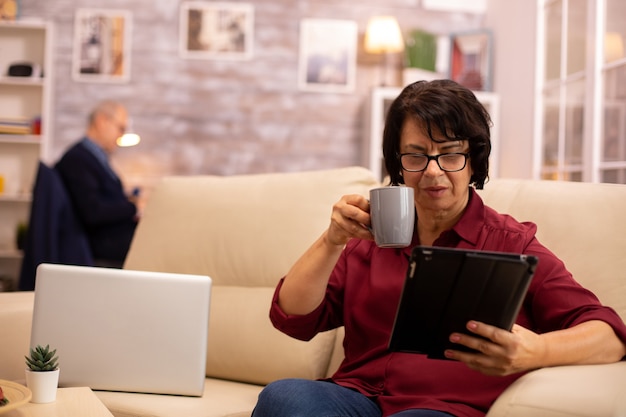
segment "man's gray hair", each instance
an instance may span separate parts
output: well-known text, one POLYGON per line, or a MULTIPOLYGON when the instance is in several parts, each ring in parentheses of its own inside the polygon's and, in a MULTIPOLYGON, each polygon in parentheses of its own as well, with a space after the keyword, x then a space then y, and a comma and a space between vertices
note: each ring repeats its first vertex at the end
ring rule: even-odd
POLYGON ((97 116, 102 114, 109 117, 113 117, 116 111, 120 108, 124 108, 124 105, 119 102, 111 100, 106 100, 99 103, 90 113, 88 117, 88 125, 91 126, 94 122, 97 116))

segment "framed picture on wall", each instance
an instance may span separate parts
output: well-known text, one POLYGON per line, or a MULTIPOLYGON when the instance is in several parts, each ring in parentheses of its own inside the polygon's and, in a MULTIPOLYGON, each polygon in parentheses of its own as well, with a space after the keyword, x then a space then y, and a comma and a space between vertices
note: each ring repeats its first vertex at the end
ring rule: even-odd
POLYGON ((449 78, 457 82, 466 87, 476 91, 491 91, 493 79, 492 74, 492 33, 488 30, 477 30, 475 31, 453 34, 450 36, 450 51, 449 78))
POLYGON ((253 55, 254 8, 251 4, 243 3, 215 2, 187 1, 180 4, 179 49, 181 57, 186 58, 209 59, 251 59, 253 55))
POLYGON ((300 42, 298 80, 299 89, 305 91, 330 92, 337 92, 346 93, 354 91, 356 74, 356 62, 358 29, 355 21, 332 19, 302 19, 300 26, 300 42))
POLYGON ((19 15, 19 0, 0 0, 0 21, 4 20, 9 21, 13 21, 17 19, 19 15))
POLYGON ((485 13, 487 6, 487 0, 422 0, 422 7, 427 10, 435 10, 449 12, 458 12, 481 13, 485 13))
POLYGON ((128 82, 130 78, 130 56, 132 15, 130 11, 124 10, 92 9, 77 9, 75 16, 75 22, 72 73, 73 79, 77 81, 92 82, 128 82))

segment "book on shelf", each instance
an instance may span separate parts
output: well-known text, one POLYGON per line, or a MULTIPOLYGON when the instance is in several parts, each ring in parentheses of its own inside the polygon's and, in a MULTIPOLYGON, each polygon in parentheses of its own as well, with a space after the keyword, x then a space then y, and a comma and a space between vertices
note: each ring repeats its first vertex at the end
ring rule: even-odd
POLYGON ((21 134, 26 135, 33 134, 33 121, 29 119, 4 119, 0 118, 0 134, 12 134, 17 135, 21 134))

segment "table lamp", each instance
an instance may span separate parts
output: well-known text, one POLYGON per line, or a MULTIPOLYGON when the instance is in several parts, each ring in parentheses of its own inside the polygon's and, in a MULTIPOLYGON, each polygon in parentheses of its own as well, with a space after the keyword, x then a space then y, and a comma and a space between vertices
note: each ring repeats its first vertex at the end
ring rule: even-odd
POLYGON ((133 132, 132 120, 128 120, 128 127, 126 132, 116 140, 117 146, 122 147, 129 147, 137 145, 141 139, 139 135, 133 132))
POLYGON ((376 54, 383 54, 383 72, 384 76, 382 85, 385 85, 387 78, 387 74, 390 54, 395 53, 402 52, 404 48, 404 41, 396 18, 392 16, 374 16, 369 19, 365 33, 364 48, 366 52, 376 54))

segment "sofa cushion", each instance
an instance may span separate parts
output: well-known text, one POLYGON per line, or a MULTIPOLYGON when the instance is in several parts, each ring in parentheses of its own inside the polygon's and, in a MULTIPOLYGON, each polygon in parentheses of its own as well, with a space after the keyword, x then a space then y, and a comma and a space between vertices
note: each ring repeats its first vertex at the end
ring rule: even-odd
POLYGON ((256 403, 258 394, 263 387, 258 385, 211 379, 206 379, 202 397, 190 397, 152 394, 94 391, 98 397, 115 417, 172 417, 176 416, 193 417, 249 417, 256 403))
POLYGON ((22 380, 26 377, 24 372, 25 368, 24 355, 28 353, 33 312, 34 298, 34 292, 12 292, 0 293, 0 379, 15 380, 22 380))
POLYGON ((626 362, 601 365, 567 366, 545 368, 528 373, 513 383, 496 401, 488 412, 487 417, 579 417, 626 416, 626 398, 623 394, 626 381, 626 362))
POLYGON ((274 287, 295 261, 329 224, 332 205, 344 194, 359 193, 364 195, 378 183, 371 172, 361 166, 320 171, 247 175, 226 177, 208 176, 176 177, 164 178, 153 190, 138 226, 125 263, 125 269, 133 269, 210 275, 216 285, 260 286, 274 287))
POLYGON ((336 329, 335 343, 333 349, 332 354, 330 358, 327 372, 326 376, 330 377, 334 374, 341 364, 345 357, 343 343, 345 335, 345 331, 344 327, 340 327, 336 329))
POLYGON ((212 295, 207 354, 206 376, 258 384, 266 384, 279 378, 294 377, 313 379, 325 376, 335 341, 336 330, 321 333, 308 342, 300 341, 285 335, 274 328, 269 319, 269 309, 274 289, 267 287, 250 287, 214 286, 212 295))
POLYGON ((603 303, 615 309, 622 319, 626 321, 626 280, 624 276, 626 269, 626 257, 623 252, 626 247, 626 224, 623 220, 623 216, 626 211, 626 186, 611 184, 579 183, 559 181, 497 179, 487 183, 480 193, 486 204, 501 212, 510 214, 520 221, 532 221, 538 225, 537 235, 541 242, 562 259, 577 281, 595 293, 603 303))

